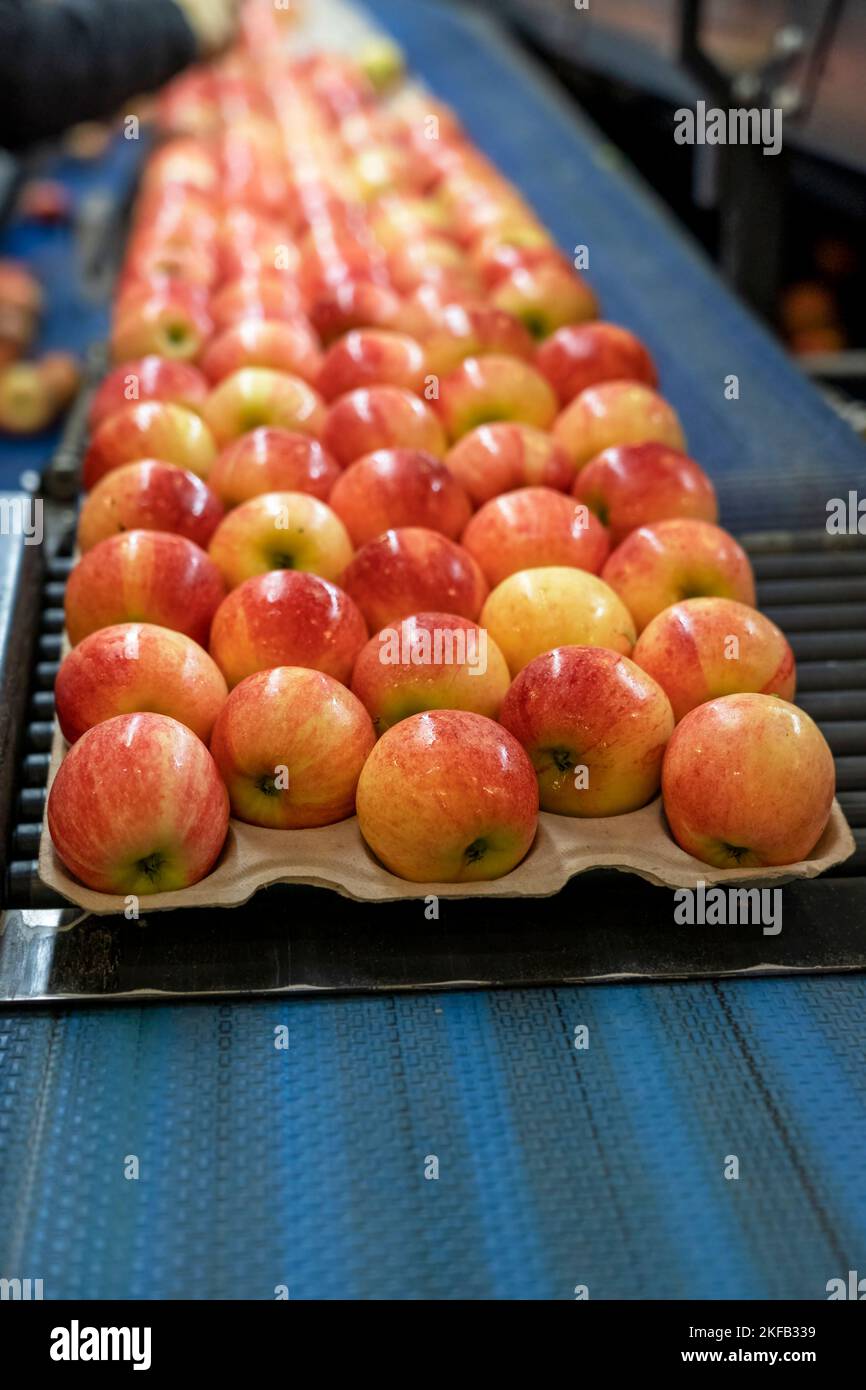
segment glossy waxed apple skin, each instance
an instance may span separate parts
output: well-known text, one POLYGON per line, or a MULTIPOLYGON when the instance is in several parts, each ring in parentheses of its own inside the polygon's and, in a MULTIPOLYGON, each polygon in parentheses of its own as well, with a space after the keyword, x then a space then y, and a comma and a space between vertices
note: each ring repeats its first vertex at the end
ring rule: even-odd
POLYGON ((150 712, 116 716, 91 728, 72 746, 61 764, 50 791, 47 810, 48 828, 56 850, 67 869, 88 887, 102 893, 146 895, 183 888, 202 879, 211 869, 221 850, 228 829, 229 797, 208 749, 186 726, 170 718, 150 712))
POLYGON ((316 336, 309 324, 299 317, 293 320, 244 319, 227 327, 208 345, 201 358, 201 372, 214 386, 235 372, 247 367, 261 367, 299 377, 314 385, 321 366, 321 354, 316 336))
POLYGON ((346 393, 330 404, 321 434, 323 444, 343 469, 360 457, 378 450, 404 448, 419 450, 441 458, 446 451, 446 439, 441 424, 426 402, 411 392, 399 387, 387 386, 361 387, 346 393))
POLYGON ((64 657, 55 680, 55 707, 60 728, 69 743, 74 743, 87 729, 117 715, 138 712, 150 712, 168 715, 189 728, 206 743, 217 715, 228 694, 226 683, 215 663, 199 644, 180 632, 150 624, 129 623, 102 628, 88 635, 64 657))
POLYGON ((255 497, 231 510, 216 529, 209 546, 209 554, 221 572, 228 588, 232 588, 257 574, 280 569, 309 571, 335 581, 350 562, 354 553, 350 538, 342 521, 327 504, 308 494, 300 492, 274 492, 255 497))
POLYGON ((618 815, 640 809, 659 791, 663 753, 674 728, 673 712, 663 689, 626 657, 603 647, 563 646, 540 655, 523 668, 508 691, 499 718, 527 750, 538 775, 541 809, 566 815, 592 817, 618 815))
POLYGON ((388 530, 411 526, 437 531, 453 540, 458 540, 470 518, 472 510, 468 497, 449 469, 438 459, 421 451, 405 449, 382 449, 356 460, 337 478, 329 498, 329 504, 343 521, 355 546, 360 547, 388 530))
POLYGON ((835 788, 835 764, 827 742, 810 717, 789 702, 761 693, 742 693, 715 699, 690 711, 677 726, 666 750, 662 773, 662 794, 668 822, 676 841, 688 853, 716 867, 736 869, 783 865, 809 859, 829 819, 835 788))
POLYGON ((491 295, 491 304, 515 315, 536 338, 542 339, 564 325, 594 319, 598 311, 598 301, 589 286, 576 272, 554 261, 533 266, 516 266, 497 283, 491 295))
POLYGON ((716 522, 718 511, 715 489, 704 471, 686 455, 656 441, 641 444, 612 447, 604 450, 581 469, 574 481, 572 495, 588 504, 609 529, 612 546, 616 547, 639 526, 677 517, 716 522))
POLYGON ((349 681, 356 656, 368 639, 368 630, 360 609, 341 588, 315 575, 300 571, 275 571, 249 579, 228 594, 214 616, 209 650, 231 688, 248 675, 277 666, 301 666, 321 670, 345 684, 349 681))
POLYGON ((325 421, 324 405, 317 391, 299 376, 265 367, 250 366, 238 369, 222 379, 211 391, 202 409, 202 415, 218 446, 222 448, 233 440, 261 426, 272 426, 319 437, 325 421))
POLYGON ((358 605, 371 631, 376 632, 396 621, 420 611, 446 611, 476 621, 489 590, 477 561, 460 546, 439 533, 418 527, 406 527, 387 531, 360 549, 341 577, 341 584, 358 605))
POLYGON ((550 428, 556 416, 557 402, 554 392, 544 377, 524 359, 491 354, 467 359, 441 379, 435 407, 450 440, 455 441, 480 425, 500 421, 518 421, 543 429, 550 428))
POLYGON ((113 470, 102 478, 85 498, 80 512, 77 535, 80 550, 84 553, 110 535, 135 529, 168 531, 185 537, 205 550, 224 513, 223 505, 203 480, 187 470, 155 460, 142 460, 113 470))
POLYGON ((598 577, 574 568, 555 566, 520 571, 509 576, 493 589, 485 603, 479 620, 502 650, 514 678, 531 659, 556 647, 570 645, 606 647, 628 656, 636 639, 634 623, 628 610, 611 588, 598 577))
POLYGON ((553 437, 563 446, 577 471, 604 449, 616 445, 658 442, 681 451, 685 451, 685 438, 677 415, 672 406, 656 392, 643 383, 628 380, 602 382, 583 391, 558 414, 552 428, 553 437))
POLYGON ((276 427, 261 426, 231 442, 218 454, 207 481, 226 507, 233 507, 262 494, 277 491, 301 491, 326 501, 340 473, 338 465, 317 440, 305 434, 276 427))
POLYGON ((734 693, 757 692, 793 701, 796 684, 796 667, 792 649, 779 628, 757 610, 734 600, 710 597, 685 600, 662 610, 643 630, 632 654, 635 663, 655 678, 668 694, 678 721, 694 707, 709 700, 734 693))
POLYGON ((513 572, 540 566, 572 566, 598 574, 610 549, 605 529, 589 509, 560 492, 545 488, 524 488, 500 496, 486 503, 470 520, 461 538, 461 543, 478 562, 490 587, 494 587, 513 572))
POLYGON ((151 355, 123 363, 113 368, 106 376, 95 393, 89 411, 89 423, 92 432, 109 416, 130 403, 156 400, 177 404, 197 412, 203 404, 209 389, 207 379, 195 366, 151 355))
POLYGON ((225 586, 217 568, 205 552, 186 538, 165 532, 136 530, 113 535, 98 543, 75 564, 67 582, 65 598, 66 629, 72 646, 99 628, 131 621, 147 622, 185 633, 206 648, 212 619, 225 595, 225 586))
POLYGON ((384 329, 365 328, 351 330, 331 345, 325 353, 317 378, 316 386, 326 401, 332 401, 351 390, 378 385, 393 385, 421 395, 425 384, 425 353, 421 345, 407 334, 384 329))
POLYGON ((730 534, 712 523, 686 518, 675 518, 637 528, 612 552, 602 571, 602 578, 617 592, 632 614, 639 632, 662 610, 688 597, 721 597, 734 599, 751 607, 755 607, 756 595, 751 564, 744 550, 730 534))
POLYGON ((432 612, 415 614, 371 638, 359 654, 352 673, 352 689, 369 713, 379 734, 406 717, 430 709, 464 709, 496 719, 511 680, 507 665, 495 642, 485 637, 477 624, 453 614, 432 612), (428 641, 435 657, 437 634, 442 661, 412 661, 413 650, 421 651, 420 642, 428 641), (381 659, 388 654, 396 631, 399 635, 401 659, 404 651, 410 660, 395 662, 381 659), (457 633, 468 634, 462 639, 465 662, 447 659, 461 654, 457 633))
POLYGON ((537 828, 538 786, 531 763, 517 740, 491 720, 466 711, 436 710, 402 720, 383 735, 366 761, 359 780, 356 798, 360 829, 370 848, 393 874, 413 882, 467 882, 501 877, 522 861, 531 846, 537 828))
POLYGON ((650 354, 637 337, 625 328, 606 322, 591 322, 562 326, 540 343, 536 351, 535 364, 554 388, 562 406, 566 405, 585 389, 609 380, 636 380, 654 389, 659 379, 650 354))
POLYGON ((477 508, 498 495, 526 486, 543 486, 566 492, 574 482, 574 468, 564 450, 544 431, 520 422, 495 422, 480 426, 464 435, 446 455, 445 462, 477 508))
POLYGON ((94 432, 84 459, 82 479, 85 489, 89 489, 114 468, 143 459, 154 459, 184 468, 206 479, 216 454, 216 446, 211 432, 198 414, 174 403, 162 401, 147 401, 125 406, 106 418, 94 432))
POLYGON ((248 823, 274 828, 304 828, 332 824, 353 814, 358 777, 376 738, 369 715, 359 700, 342 684, 322 672, 300 667, 280 667, 252 674, 235 686, 217 719, 210 746, 218 768, 228 788, 233 814, 248 823))
POLYGON ((445 305, 425 334, 423 342, 428 371, 440 377, 455 369, 468 357, 495 354, 532 360, 535 344, 528 331, 518 319, 505 311, 484 303, 466 305, 455 303, 445 305))

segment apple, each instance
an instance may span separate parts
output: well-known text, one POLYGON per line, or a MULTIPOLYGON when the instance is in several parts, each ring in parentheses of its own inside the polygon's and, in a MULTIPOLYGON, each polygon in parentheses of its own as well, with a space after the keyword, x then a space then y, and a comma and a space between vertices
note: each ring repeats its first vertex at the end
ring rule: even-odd
POLYGON ((321 670, 344 684, 348 683, 356 656, 368 639, 367 627, 357 604, 339 587, 306 571, 274 571, 251 578, 229 593, 216 612, 211 630, 210 651, 231 688, 251 673, 279 666, 301 666, 321 670))
POLYGON ((406 718, 388 730, 372 750, 362 770, 356 796, 359 825, 364 839, 386 868, 403 879, 421 883, 469 882, 499 878, 517 866, 531 847, 537 829, 538 789, 533 767, 519 742, 495 722, 471 711, 433 710, 406 718))
POLYGON ((207 485, 192 472, 154 460, 142 460, 118 468, 105 475, 85 498, 79 516, 77 535, 79 549, 84 553, 109 536, 134 529, 172 532, 186 537, 205 550, 224 513, 222 504, 207 485))
POLYGON ((97 629, 131 621, 148 622, 187 634, 206 647, 211 621, 226 591, 217 566, 195 543, 181 536, 159 531, 135 530, 107 537, 82 556, 73 567, 66 586, 65 602, 66 628, 72 646, 97 629))
POLYGON ((627 329, 608 322, 590 322, 563 325, 539 344, 535 356, 535 364, 557 393, 561 405, 565 406, 586 388, 611 380, 634 380, 655 389, 658 379, 655 365, 648 351, 640 340, 627 329))
POLYGON ((324 344, 328 344, 350 329, 371 327, 399 329, 402 312, 402 299, 391 289, 371 281, 347 279, 322 289, 313 299, 309 307, 309 317, 324 344))
POLYGON ((168 141, 151 155, 144 174, 143 183, 144 190, 169 184, 195 189, 209 196, 215 196, 219 193, 220 177, 219 165, 212 150, 204 141, 191 137, 178 136, 168 141))
POLYGON ((465 254, 450 237, 438 235, 429 235, 416 239, 408 239, 393 250, 388 257, 388 269, 391 282, 398 292, 408 294, 422 284, 435 284, 447 298, 466 296, 477 297, 483 292, 480 279, 465 254))
POLYGON ((563 447, 578 470, 603 450, 613 445, 628 445, 655 441, 682 452, 685 448, 685 439, 676 411, 651 388, 639 382, 614 380, 586 388, 556 417, 552 435, 563 447))
POLYGON ((503 494, 485 503, 471 519, 463 532, 461 543, 477 561, 492 588, 514 572, 541 566, 572 566, 595 573, 599 572, 609 552, 609 541, 604 527, 586 506, 548 487, 527 487, 503 494))
POLYGON ((316 440, 307 435, 273 427, 262 426, 234 440, 220 452, 208 477, 208 484, 227 507, 233 507, 264 493, 286 491, 307 493, 326 501, 340 473, 338 465, 316 440))
POLYGON ((829 819, 835 788, 835 767, 831 750, 815 722, 799 708, 774 696, 758 693, 738 693, 714 699, 691 710, 677 726, 666 750, 662 772, 662 792, 666 815, 675 840, 685 852, 715 867, 734 870, 791 864, 809 858, 829 819))
POLYGON ((676 517, 687 517, 712 522, 717 520, 717 501, 712 483, 702 469, 687 455, 658 442, 608 447, 582 467, 574 480, 573 496, 586 503, 609 529, 612 545, 617 546, 632 531, 642 525, 676 517))
POLYGON ((295 321, 303 312, 304 304, 301 292, 295 280, 289 275, 272 272, 268 274, 243 275, 222 285, 211 298, 209 308, 215 330, 221 332, 239 322, 250 319, 295 321))
POLYGON ((82 475, 83 487, 89 490, 108 473, 125 464, 145 459, 154 459, 186 469, 203 478, 207 478, 216 450, 213 435, 200 416, 182 406, 162 401, 146 401, 125 406, 107 417, 94 432, 84 458, 82 475))
POLYGON ((329 497, 329 504, 345 524, 354 545, 360 547, 386 530, 411 526, 427 528, 457 540, 470 518, 472 509, 466 494, 445 464, 423 451, 408 449, 381 449, 358 459, 339 476, 329 497))
POLYGON ((471 247, 470 256, 488 293, 518 268, 523 267, 531 270, 540 265, 556 265, 569 274, 572 269, 571 263, 555 245, 546 230, 538 224, 527 223, 522 225, 502 226, 475 239, 471 247))
POLYGON ((201 370, 214 385, 244 367, 263 367, 295 375, 309 382, 315 381, 321 365, 321 355, 317 338, 308 322, 299 315, 290 320, 243 319, 226 328, 211 341, 201 358, 201 370))
POLYGON ((710 522, 686 518, 673 518, 637 528, 613 551, 602 571, 602 577, 619 595, 631 613, 639 633, 662 610, 684 599, 708 596, 730 598, 755 607, 755 587, 751 564, 745 552, 732 536, 710 522))
POLYGON ((192 411, 199 411, 209 391, 208 381, 194 365, 151 355, 123 363, 113 368, 103 380, 93 397, 89 412, 90 431, 95 431, 106 418, 128 404, 140 401, 162 401, 180 405, 192 411))
POLYGON ((438 419, 425 402, 406 389, 388 385, 354 389, 340 397, 329 407, 321 435, 322 443, 343 468, 360 457, 380 449, 405 448, 422 451, 441 457, 446 451, 446 440, 438 419))
POLYGON ((73 743, 91 727, 117 715, 143 711, 168 715, 189 728, 207 743, 215 720, 228 694, 226 683, 214 661, 196 642, 182 633, 151 624, 127 623, 98 629, 85 638, 67 654, 60 666, 55 683, 55 707, 61 730, 69 743, 73 743))
POLYGON ((233 814, 249 824, 280 829, 293 829, 329 825, 354 814, 356 786, 362 767, 375 742, 375 732, 364 706, 343 684, 319 670, 284 666, 251 674, 234 687, 215 722, 210 749, 228 790, 233 814))
POLYGON ((364 704, 379 734, 408 716, 433 708, 464 709, 495 719, 511 681, 507 665, 496 643, 476 624, 455 614, 428 612, 405 617, 398 626, 385 628, 369 641, 358 656, 352 675, 352 690, 364 704))
POLYGON ((635 628, 630 614, 615 592, 597 576, 572 567, 551 566, 525 570, 509 575, 492 590, 482 610, 479 621, 502 651, 514 677, 535 657, 556 647, 573 645, 606 647, 624 655, 630 654, 636 638, 635 628))
POLYGON ((121 303, 115 317, 110 337, 111 358, 116 364, 151 354, 182 361, 196 361, 213 331, 213 321, 204 309, 198 308, 167 290, 144 299, 134 308, 124 309, 121 303))
POLYGON ((327 579, 336 579, 351 561, 354 551, 348 532, 337 514, 325 503, 307 493, 287 491, 266 493, 246 501, 229 512, 219 524, 209 544, 209 554, 223 576, 228 589, 232 589, 255 575, 281 569, 309 571, 327 579))
POLYGON ((553 424, 557 409, 556 397, 546 380, 529 363, 519 358, 491 354, 467 359, 441 380, 436 408, 450 440, 454 441, 480 425, 497 421, 517 421, 545 429, 553 424))
POLYGON ((625 655, 601 647, 562 646, 538 656, 521 669, 506 695, 499 719, 528 752, 538 777, 541 809, 565 815, 594 817, 618 815, 637 810, 653 798, 659 790, 663 753, 675 726, 670 702, 661 686, 625 655))
POLYGON ((528 424, 502 422, 479 426, 462 437, 447 453, 444 462, 477 507, 496 496, 524 486, 539 485, 567 492, 574 479, 574 468, 565 451, 545 432, 528 424))
POLYGON ((384 329, 365 328, 351 330, 333 343, 325 353, 316 385, 327 402, 355 388, 378 385, 393 385, 417 393, 423 392, 425 381, 425 354, 420 344, 407 334, 384 329))
POLYGON ((490 297, 492 306, 505 310, 521 320, 535 338, 544 338, 565 324, 580 323, 597 317, 598 303, 596 296, 579 274, 551 260, 531 267, 523 265, 516 267, 497 283, 490 297))
POLYGON ((466 358, 492 354, 531 359, 534 352, 533 339, 522 323, 513 315, 487 304, 469 302, 444 304, 424 335, 423 342, 428 372, 441 377, 457 368, 466 358))
POLYGON ((657 680, 669 696, 677 721, 700 703, 728 694, 755 691, 793 701, 797 674, 793 653, 781 630, 760 612, 735 600, 716 597, 702 597, 677 602, 656 615, 643 630, 633 651, 633 660, 657 680))
POLYGON ((323 403, 317 391, 299 377, 263 367, 247 367, 230 374, 211 391, 202 409, 202 414, 219 446, 223 446, 239 436, 266 425, 318 436, 321 432, 325 420, 323 403))
POLYGON ((191 730, 175 719, 154 713, 135 713, 116 716, 92 727, 78 739, 62 762, 50 790, 47 809, 48 829, 56 851, 66 868, 87 887, 101 893, 142 896, 181 889, 199 881, 211 870, 222 848, 228 829, 228 795, 207 747, 191 730))
POLYGON ((455 542, 434 531, 418 527, 404 527, 388 531, 363 545, 342 575, 341 585, 356 602, 373 633, 420 611, 443 611, 476 621, 489 590, 480 568, 472 556, 455 542))

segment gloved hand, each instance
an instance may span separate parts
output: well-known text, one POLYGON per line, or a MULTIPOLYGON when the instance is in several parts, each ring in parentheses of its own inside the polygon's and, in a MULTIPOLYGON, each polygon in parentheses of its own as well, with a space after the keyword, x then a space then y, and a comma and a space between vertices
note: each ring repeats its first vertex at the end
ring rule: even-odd
POLYGON ((223 50, 231 41, 236 31, 241 0, 176 0, 195 35, 202 56, 209 57, 223 50))

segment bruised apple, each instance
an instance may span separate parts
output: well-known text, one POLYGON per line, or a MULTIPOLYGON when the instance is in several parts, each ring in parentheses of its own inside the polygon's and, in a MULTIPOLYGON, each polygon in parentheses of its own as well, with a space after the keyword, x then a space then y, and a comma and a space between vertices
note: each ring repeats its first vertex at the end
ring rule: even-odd
POLYGON ((56 851, 66 868, 83 884, 100 893, 141 896, 181 889, 199 881, 211 870, 221 850, 228 828, 228 795, 212 757, 203 742, 183 724, 159 713, 122 714, 94 726, 81 736, 62 761, 49 793, 47 812, 48 829, 56 851))
POLYGON ((344 685, 323 672, 307 668, 283 666, 253 674, 236 685, 217 718, 210 749, 228 790, 233 814, 249 824, 273 828, 304 828, 331 824, 354 814, 357 780, 376 739, 372 723, 362 704, 344 685))
POLYGON ((517 740, 497 723, 478 714, 459 710, 433 710, 406 718, 385 732, 370 754, 359 778, 356 800, 359 826, 368 845, 391 873, 413 882, 468 882, 500 878, 518 865, 531 847, 537 829, 538 785, 530 760, 517 740))

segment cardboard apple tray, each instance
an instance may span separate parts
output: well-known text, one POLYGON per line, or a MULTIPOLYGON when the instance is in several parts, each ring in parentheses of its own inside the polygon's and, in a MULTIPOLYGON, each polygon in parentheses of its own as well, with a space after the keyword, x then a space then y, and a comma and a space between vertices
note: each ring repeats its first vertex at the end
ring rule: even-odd
MULTIPOLYGON (((555 894, 573 877, 592 868, 606 867, 633 873, 654 884, 671 888, 694 888, 699 881, 709 885, 729 882, 752 887, 814 877, 848 858, 856 846, 841 808, 835 800, 828 824, 811 859, 775 869, 718 870, 697 860, 679 849, 667 827, 659 798, 641 810, 617 817, 583 820, 541 812, 535 843, 522 863, 501 879, 469 884, 411 883, 394 876, 381 865, 363 841, 356 817, 324 828, 284 831, 252 827, 232 818, 225 846, 214 870, 202 881, 182 890, 148 896, 147 912, 184 907, 232 907, 242 905, 259 889, 277 882, 326 887, 350 899, 382 902, 426 897, 543 897, 555 894)), ((44 823, 39 858, 39 877, 60 894, 94 914, 123 912, 125 898, 95 892, 82 885, 67 872, 55 851, 44 823)), ((48 780, 50 785, 65 753, 66 743, 56 725, 48 780)))

